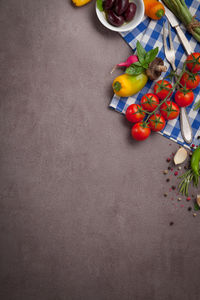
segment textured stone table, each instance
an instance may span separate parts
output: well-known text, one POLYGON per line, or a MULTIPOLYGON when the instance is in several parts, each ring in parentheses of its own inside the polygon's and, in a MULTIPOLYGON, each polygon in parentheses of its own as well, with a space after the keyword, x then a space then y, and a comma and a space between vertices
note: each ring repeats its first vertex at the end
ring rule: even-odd
POLYGON ((156 133, 143 143, 136 143, 130 139, 130 125, 126 123, 123 116, 109 109, 108 105, 112 96, 111 84, 114 77, 120 74, 119 70, 110 76, 110 71, 114 65, 128 56, 131 51, 119 35, 104 28, 96 18, 93 2, 81 8, 74 8, 68 0, 1 0, 0 7, 0 142, 0 299, 5 300, 178 300, 200 300, 199 276, 200 272, 200 215, 194 218, 187 208, 189 204, 183 199, 183 207, 176 201, 176 192, 171 193, 172 196, 164 198, 163 194, 171 186, 166 184, 162 171, 166 168, 166 158, 179 147, 156 133), (174 226, 169 226, 169 222, 174 222, 174 226))

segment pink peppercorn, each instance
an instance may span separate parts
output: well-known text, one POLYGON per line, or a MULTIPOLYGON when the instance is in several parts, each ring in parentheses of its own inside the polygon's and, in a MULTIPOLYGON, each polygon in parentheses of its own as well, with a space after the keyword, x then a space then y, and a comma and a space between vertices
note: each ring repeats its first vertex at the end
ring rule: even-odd
POLYGON ((168 157, 167 160, 167 162, 170 162, 171 160, 172 159, 168 157))
POLYGON ((186 200, 189 201, 191 200, 191 197, 187 197, 186 200))
POLYGON ((194 148, 195 146, 195 144, 192 144, 191 147, 194 148))
POLYGON ((178 174, 177 170, 176 172, 175 170, 174 175, 177 176, 178 174))

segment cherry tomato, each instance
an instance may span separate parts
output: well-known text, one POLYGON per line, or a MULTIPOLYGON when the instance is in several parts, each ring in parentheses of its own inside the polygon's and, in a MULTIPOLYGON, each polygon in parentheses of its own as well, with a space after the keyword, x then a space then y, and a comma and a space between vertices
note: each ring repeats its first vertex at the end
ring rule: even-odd
POLYGON ((145 116, 146 115, 141 106, 141 105, 136 104, 132 104, 129 106, 128 107, 126 111, 126 119, 131 122, 135 123, 143 120, 145 116))
POLYGON ((188 106, 193 102, 194 98, 194 92, 193 94, 192 90, 185 89, 182 89, 178 90, 175 94, 175 101, 180 107, 184 107, 188 106))
POLYGON ((149 119, 149 127, 150 127, 152 131, 158 131, 162 130, 165 126, 166 123, 164 118, 161 114, 157 113, 155 114, 153 114, 149 119))
POLYGON ((142 122, 139 122, 133 125, 135 126, 132 127, 132 131, 131 132, 132 136, 135 140, 140 141, 144 140, 148 138, 151 132, 151 130, 147 124, 142 122))
POLYGON ((154 94, 156 94, 159 99, 164 100, 167 96, 167 94, 169 98, 172 94, 172 91, 169 95, 169 92, 172 87, 172 85, 166 80, 159 80, 159 82, 158 80, 154 86, 154 94))
POLYGON ((200 71, 200 53, 196 53, 198 52, 194 53, 193 53, 188 56, 186 62, 188 63, 186 64, 188 69, 193 73, 196 73, 200 71))
POLYGON ((200 75, 195 73, 189 73, 189 75, 186 71, 182 76, 180 82, 183 86, 187 86, 185 87, 189 89, 193 89, 197 88, 200 82, 200 75))
POLYGON ((150 112, 154 111, 159 103, 159 100, 157 96, 152 93, 148 93, 146 94, 141 98, 141 102, 140 102, 143 109, 149 112, 150 112))
POLYGON ((161 113, 165 120, 171 120, 177 118, 179 114, 180 110, 177 104, 173 102, 168 100, 169 101, 167 101, 161 105, 160 109, 160 113, 161 113))

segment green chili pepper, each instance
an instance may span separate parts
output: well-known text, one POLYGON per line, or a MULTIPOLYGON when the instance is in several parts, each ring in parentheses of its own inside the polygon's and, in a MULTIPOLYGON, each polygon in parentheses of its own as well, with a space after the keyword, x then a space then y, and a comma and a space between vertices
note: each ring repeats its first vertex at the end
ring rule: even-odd
POLYGON ((200 147, 199 147, 195 149, 192 155, 191 160, 191 167, 195 175, 199 177, 200 176, 199 171, 200 154, 200 147))

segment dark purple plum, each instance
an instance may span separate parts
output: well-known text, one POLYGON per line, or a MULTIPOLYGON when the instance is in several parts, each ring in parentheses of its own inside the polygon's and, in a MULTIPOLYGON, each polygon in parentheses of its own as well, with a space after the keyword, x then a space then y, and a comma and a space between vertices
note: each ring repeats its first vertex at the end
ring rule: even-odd
POLYGON ((112 25, 116 27, 117 27, 121 26, 124 22, 124 18, 123 16, 119 16, 115 14, 112 10, 109 10, 107 13, 107 21, 112 25))
POLYGON ((103 8, 104 10, 108 10, 112 8, 115 2, 115 0, 104 0, 103 3, 103 8))
POLYGON ((115 0, 115 3, 113 9, 115 13, 119 16, 120 16, 125 12, 128 7, 129 3, 129 0, 115 0))
POLYGON ((123 16, 124 14, 124 18, 126 22, 127 22, 131 21, 134 17, 136 12, 136 8, 137 8, 135 4, 136 3, 129 3, 128 7, 124 13, 123 16))

